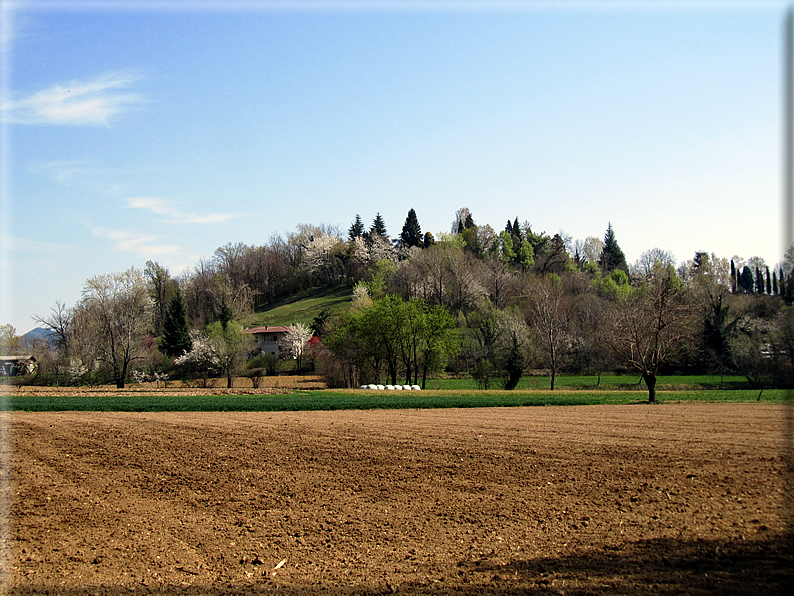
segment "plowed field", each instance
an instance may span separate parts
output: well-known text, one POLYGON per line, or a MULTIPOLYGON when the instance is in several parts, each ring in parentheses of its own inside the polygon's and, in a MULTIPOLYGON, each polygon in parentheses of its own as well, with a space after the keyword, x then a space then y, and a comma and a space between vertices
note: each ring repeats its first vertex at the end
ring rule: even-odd
POLYGON ((3 487, 11 517, 5 536, 7 593, 92 594, 371 594, 394 593, 453 594, 697 594, 792 593, 792 558, 785 541, 785 406, 689 404, 618 406, 282 413, 17 413, 0 415, 6 433, 3 487))

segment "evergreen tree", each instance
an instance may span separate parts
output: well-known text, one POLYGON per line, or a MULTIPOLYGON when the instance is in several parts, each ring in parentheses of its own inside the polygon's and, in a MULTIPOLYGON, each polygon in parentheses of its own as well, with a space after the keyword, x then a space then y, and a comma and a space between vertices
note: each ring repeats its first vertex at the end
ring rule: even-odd
POLYGON ((772 281, 770 275, 769 267, 767 265, 766 270, 766 292, 768 295, 772 295, 772 281))
POLYGON ((466 217, 464 224, 464 229, 469 229, 474 228, 476 227, 472 217, 471 213, 469 212, 466 217))
POLYGON ((349 239, 353 240, 358 237, 362 237, 365 231, 363 223, 359 214, 357 214, 354 222, 349 229, 349 239))
POLYGON ((735 294, 737 290, 737 274, 734 261, 735 260, 731 259, 730 264, 731 288, 731 292, 735 294))
POLYGON ((512 235, 513 229, 512 224, 510 220, 507 220, 507 223, 505 227, 505 231, 509 234, 512 235))
POLYGON ((755 292, 758 294, 764 294, 764 282, 762 274, 760 268, 756 266, 755 271, 755 292))
POLYGON ((604 238, 604 245, 600 256, 598 260, 598 265, 604 273, 611 273, 616 270, 621 270, 628 273, 628 268, 624 254, 617 243, 613 229, 610 222, 604 238))
POLYGON ((165 316, 163 328, 164 332, 159 348, 161 352, 172 358, 176 358, 191 350, 192 344, 190 339, 187 318, 187 312, 182 295, 179 289, 177 288, 172 298, 165 316))
POLYGON ((434 235, 429 231, 424 234, 423 246, 424 248, 428 248, 433 245, 435 244, 434 235))
POLYGON ((380 236, 384 238, 388 238, 385 224, 383 219, 380 213, 378 212, 373 222, 369 233, 373 236, 380 236))
POLYGON ((228 323, 234 318, 233 313, 227 302, 225 295, 222 298, 220 309, 217 320, 220 321, 222 327, 225 332, 228 323))
POLYGON ((408 212, 400 237, 401 245, 405 248, 415 246, 421 246, 423 238, 420 226, 414 209, 412 207, 408 212))
POLYGON ((773 271, 772 274, 772 289, 773 295, 778 296, 779 294, 779 290, 778 286, 777 275, 775 271, 773 271))
POLYGON ((742 270, 738 280, 738 284, 741 289, 743 293, 753 293, 754 285, 753 274, 748 266, 744 266, 742 270))

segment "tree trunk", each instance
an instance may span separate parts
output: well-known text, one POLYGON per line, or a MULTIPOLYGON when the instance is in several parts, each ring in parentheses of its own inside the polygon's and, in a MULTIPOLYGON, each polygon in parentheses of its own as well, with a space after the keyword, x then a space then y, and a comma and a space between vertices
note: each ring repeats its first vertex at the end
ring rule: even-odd
POLYGON ((648 374, 643 374, 643 378, 645 381, 648 388, 649 399, 649 403, 656 403, 656 393, 655 389, 656 381, 656 376, 648 374))
POLYGON ((555 389, 556 371, 556 370, 553 366, 551 373, 551 380, 550 389, 553 390, 555 389))

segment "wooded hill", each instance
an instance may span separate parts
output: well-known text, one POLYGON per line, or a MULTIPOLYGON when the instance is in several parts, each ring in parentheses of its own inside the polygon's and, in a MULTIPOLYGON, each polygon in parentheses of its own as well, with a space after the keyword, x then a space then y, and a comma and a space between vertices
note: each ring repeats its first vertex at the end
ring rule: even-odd
POLYGON ((509 221, 498 233, 489 224, 477 225, 467 208, 458 210, 449 234, 422 233, 415 211, 410 210, 398 239, 390 239, 379 213, 367 231, 358 215, 346 234, 331 226, 302 225, 286 237, 274 236, 264 245, 228 244, 217 249, 211 259, 200 261, 191 273, 176 279, 160 264, 148 261, 145 269, 87 280, 84 300, 72 309, 57 303, 50 316, 39 319, 59 336, 63 359, 71 346, 70 363, 80 351, 81 366, 90 368, 96 361, 120 382, 133 367, 165 370, 171 362, 137 354, 135 344, 125 366, 95 348, 102 334, 88 324, 105 316, 121 322, 135 309, 135 336, 155 336, 162 351, 174 357, 182 352, 187 330, 205 333, 218 322, 224 331, 228 321, 237 320, 246 326, 300 323, 313 326, 328 351, 320 360, 331 382, 351 385, 387 376, 415 378, 418 370, 446 368, 471 374, 486 387, 498 382, 508 387, 527 367, 547 369, 552 376, 562 372, 594 372, 633 369, 652 387, 659 372, 740 373, 757 386, 790 384, 794 352, 794 316, 792 310, 794 251, 789 250, 783 263, 771 269, 757 256, 747 260, 700 253, 680 264, 664 249, 650 248, 633 264, 628 264, 610 224, 602 239, 593 237, 575 241, 560 234, 535 233, 527 222, 509 221), (426 316, 441 309, 453 320, 454 337, 430 350, 426 316), (131 296, 141 287, 145 300, 133 310, 131 296), (181 343, 169 344, 169 327, 182 333, 181 343), (114 303, 120 310, 96 310, 104 303, 114 303), (413 334, 413 351, 407 349, 406 333, 413 334), (420 363, 422 349, 429 360, 420 363))

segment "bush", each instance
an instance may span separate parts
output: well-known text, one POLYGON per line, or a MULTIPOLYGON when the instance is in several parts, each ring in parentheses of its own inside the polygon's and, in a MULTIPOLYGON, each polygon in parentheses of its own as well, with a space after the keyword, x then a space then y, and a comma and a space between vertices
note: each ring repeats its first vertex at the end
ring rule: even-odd
POLYGON ((270 376, 278 374, 281 362, 277 357, 271 354, 261 353, 260 354, 248 361, 245 367, 250 370, 259 369, 263 369, 266 374, 270 376))
POLYGON ((261 387, 261 383, 262 379, 266 376, 266 372, 264 368, 250 368, 246 374, 247 377, 251 379, 253 387, 257 389, 261 387))

